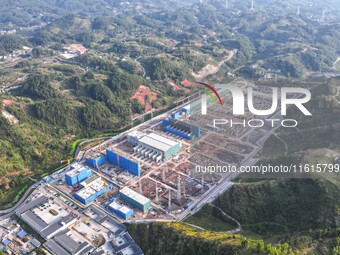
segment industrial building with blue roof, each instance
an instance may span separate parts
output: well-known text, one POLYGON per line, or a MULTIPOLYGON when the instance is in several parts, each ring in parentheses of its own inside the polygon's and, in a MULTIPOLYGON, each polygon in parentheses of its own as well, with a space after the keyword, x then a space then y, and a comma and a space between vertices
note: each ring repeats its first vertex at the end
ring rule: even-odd
POLYGON ((134 212, 133 211, 132 209, 124 205, 122 205, 114 201, 113 202, 109 204, 108 209, 112 211, 121 217, 126 220, 127 219, 132 216, 134 212))

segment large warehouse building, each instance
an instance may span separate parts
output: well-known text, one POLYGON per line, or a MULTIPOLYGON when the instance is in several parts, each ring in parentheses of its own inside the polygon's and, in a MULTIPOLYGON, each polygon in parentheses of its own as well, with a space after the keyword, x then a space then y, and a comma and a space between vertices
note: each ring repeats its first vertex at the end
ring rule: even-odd
POLYGON ((15 211, 16 215, 24 221, 41 236, 46 239, 52 238, 54 236, 76 222, 76 218, 75 218, 70 214, 64 213, 52 218, 48 217, 43 217, 40 209, 39 208, 49 203, 49 198, 45 196, 41 196, 26 204, 21 206, 15 211))
POLYGON ((151 200, 138 193, 126 187, 125 187, 120 190, 120 198, 127 202, 133 206, 144 212, 148 210, 151 206, 151 200))
MULTIPOLYGON (((101 195, 105 193, 105 189, 104 182, 101 178, 91 178, 93 181, 89 183, 85 182, 85 184, 83 181, 82 186, 83 184, 84 188, 75 193, 75 198, 76 198, 84 204, 87 204, 101 195)), ((106 188, 106 190, 112 189, 113 188, 112 184, 109 184, 106 188)))
POLYGON ((85 167, 78 163, 74 163, 71 167, 71 171, 67 172, 65 175, 65 179, 66 183, 72 186, 74 186, 77 184, 78 184, 86 179, 91 176, 92 176, 92 171, 86 167, 85 167))
POLYGON ((49 250, 50 253, 54 255, 81 255, 88 254, 92 251, 93 251, 95 247, 94 247, 88 242, 84 240, 81 240, 78 235, 77 237, 70 229, 66 229, 60 233, 55 236, 54 238, 49 240, 43 244, 44 247, 49 250))
POLYGON ((148 134, 149 135, 138 133, 130 133, 127 138, 130 143, 135 146, 133 150, 138 153, 154 161, 159 162, 167 159, 173 155, 179 152, 181 147, 181 144, 177 142, 159 135, 154 133, 148 134))

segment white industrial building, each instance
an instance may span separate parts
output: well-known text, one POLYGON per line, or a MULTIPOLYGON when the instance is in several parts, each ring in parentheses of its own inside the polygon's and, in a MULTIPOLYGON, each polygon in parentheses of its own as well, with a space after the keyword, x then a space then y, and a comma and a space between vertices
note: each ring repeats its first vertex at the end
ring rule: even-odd
POLYGON ((177 142, 162 136, 154 133, 148 134, 143 133, 139 131, 130 133, 127 137, 128 142, 135 146, 133 149, 134 152, 137 153, 154 161, 159 162, 167 159, 180 151, 181 144, 177 142))
POLYGON ((127 141, 131 144, 135 146, 138 144, 139 139, 140 139, 146 135, 145 133, 137 130, 136 130, 132 132, 127 135, 127 141))

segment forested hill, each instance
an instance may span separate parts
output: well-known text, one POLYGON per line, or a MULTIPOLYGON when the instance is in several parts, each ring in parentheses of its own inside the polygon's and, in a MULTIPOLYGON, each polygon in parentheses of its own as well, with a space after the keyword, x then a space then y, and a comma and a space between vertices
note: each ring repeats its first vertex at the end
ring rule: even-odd
MULTIPOLYGON (((14 1, 8 0, 4 0, 0 2, 0 27, 10 29, 16 26, 33 27, 45 24, 68 14, 74 14, 86 17, 106 16, 110 16, 123 13, 128 14, 145 13, 162 10, 179 10, 186 6, 197 6, 200 1, 194 0, 187 0, 183 1, 177 0, 140 0, 136 1, 110 0, 85 0, 81 1, 73 0, 51 0, 47 1, 39 0, 18 0, 14 1)), ((290 13, 296 13, 299 5, 301 12, 308 16, 316 18, 321 16, 324 9, 329 17, 336 18, 339 7, 336 0, 317 1, 307 0, 287 0, 283 1, 267 0, 255 0, 255 10, 267 10, 276 15, 282 13, 282 9, 290 13)), ((249 10, 251 5, 251 1, 245 0, 246 1, 228 0, 228 6, 224 0, 203 0, 202 3, 215 11, 228 8, 233 10, 234 14, 239 15, 239 12, 245 12, 249 10)))
POLYGON ((327 180, 321 179, 292 179, 290 180, 277 180, 258 182, 253 183, 235 184, 230 190, 219 197, 215 202, 216 205, 240 221, 244 229, 248 229, 261 235, 282 233, 287 234, 290 232, 313 229, 320 229, 333 228, 337 227, 337 219, 338 215, 337 208, 340 204, 340 188, 327 180))
POLYGON ((147 255, 158 254, 171 255, 175 254, 180 255, 199 255, 214 254, 218 255, 237 254, 273 254, 280 255, 286 254, 293 255, 288 244, 280 244, 275 246, 270 244, 264 245, 263 241, 250 239, 238 234, 216 233, 209 231, 202 231, 182 223, 157 223, 145 224, 131 224, 127 229, 137 243, 147 255))
POLYGON ((131 224, 127 229, 146 254, 181 254, 186 255, 215 254, 219 255, 226 254, 259 254, 282 255, 305 254, 324 254, 337 255, 340 250, 339 233, 340 235, 339 187, 324 179, 259 180, 252 180, 242 179, 241 184, 235 184, 232 188, 221 195, 214 203, 219 208, 239 221, 241 225, 241 232, 233 234, 212 231, 210 227, 216 224, 230 226, 228 220, 218 213, 203 209, 189 218, 199 218, 203 212, 205 219, 194 223, 206 229, 205 231, 189 226, 184 223, 173 223, 131 224))
POLYGON ((4 0, 0 2, 0 24, 9 28, 14 25, 21 26, 35 26, 43 24, 69 14, 73 14, 90 17, 103 16, 113 16, 116 12, 129 11, 135 11, 139 9, 148 8, 151 10, 155 10, 178 7, 194 3, 195 1, 187 0, 184 2, 177 0, 142 0, 130 2, 121 0, 84 0, 80 1, 76 0, 18 0, 14 1, 8 0, 4 0))

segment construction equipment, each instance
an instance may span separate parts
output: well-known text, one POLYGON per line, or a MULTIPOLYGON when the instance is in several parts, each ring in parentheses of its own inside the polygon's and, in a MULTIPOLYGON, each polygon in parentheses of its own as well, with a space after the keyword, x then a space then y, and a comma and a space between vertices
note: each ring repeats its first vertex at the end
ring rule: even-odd
POLYGON ((96 162, 96 167, 100 174, 101 178, 102 179, 104 183, 105 192, 105 196, 107 199, 107 184, 105 178, 104 178, 100 169, 97 164, 96 162))
POLYGON ((74 186, 76 192, 79 188, 78 184, 77 183, 77 179, 79 175, 79 173, 76 177, 75 181, 75 185, 74 186))
POLYGON ((97 145, 99 145, 99 151, 101 151, 101 141, 102 143, 101 139, 98 139, 98 142, 93 144, 88 144, 90 145, 85 146, 83 150, 86 151, 96 146, 97 145))
POLYGON ((179 119, 173 124, 177 124, 181 119, 185 119, 183 120, 187 121, 187 114, 186 111, 184 116, 180 116, 179 119))
MULTIPOLYGON (((67 162, 68 164, 69 172, 71 169, 71 161, 78 159, 82 159, 81 158, 97 154, 98 152, 95 152, 95 153, 84 155, 85 156, 70 158, 69 156, 66 160, 62 160, 61 163, 67 162)), ((101 152, 101 141, 99 138, 99 142, 95 144, 99 144, 99 153, 101 152)))

